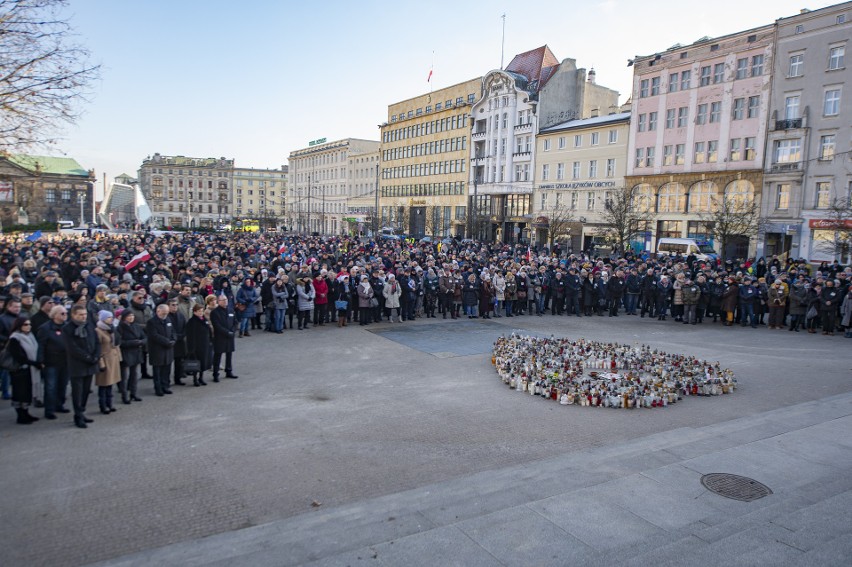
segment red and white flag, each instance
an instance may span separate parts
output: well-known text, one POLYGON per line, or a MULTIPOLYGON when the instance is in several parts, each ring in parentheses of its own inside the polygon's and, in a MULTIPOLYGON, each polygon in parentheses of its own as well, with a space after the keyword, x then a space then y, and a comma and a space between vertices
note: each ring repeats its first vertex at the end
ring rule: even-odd
POLYGON ((427 82, 430 82, 433 73, 433 69, 431 67, 427 78, 427 82))
POLYGON ((282 244, 279 248, 278 250, 278 254, 285 254, 288 250, 286 244, 282 244))
POLYGON ((125 266, 125 270, 129 271, 137 265, 142 262, 148 261, 151 257, 148 251, 143 251, 133 257, 125 266))

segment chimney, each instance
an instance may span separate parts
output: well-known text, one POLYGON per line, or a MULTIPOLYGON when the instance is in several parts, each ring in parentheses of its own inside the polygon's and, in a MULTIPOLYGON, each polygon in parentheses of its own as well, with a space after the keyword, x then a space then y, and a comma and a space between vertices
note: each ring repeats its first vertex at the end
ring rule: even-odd
POLYGON ((588 74, 588 82, 591 84, 596 84, 596 73, 594 69, 595 68, 591 68, 588 74))
POLYGON ((599 117, 599 108, 595 108, 591 109, 591 118, 594 118, 599 117))

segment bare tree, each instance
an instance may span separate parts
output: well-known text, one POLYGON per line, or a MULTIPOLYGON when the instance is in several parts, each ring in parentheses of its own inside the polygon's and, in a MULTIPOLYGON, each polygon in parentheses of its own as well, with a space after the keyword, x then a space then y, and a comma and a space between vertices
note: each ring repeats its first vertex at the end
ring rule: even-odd
POLYGON ((605 204, 601 217, 607 239, 617 245, 619 250, 623 253, 634 238, 650 230, 650 224, 654 217, 652 203, 642 200, 641 196, 635 196, 630 188, 625 187, 613 190, 605 204))
POLYGON ((15 150, 56 142, 55 134, 62 124, 74 124, 79 116, 78 104, 85 99, 86 90, 99 76, 100 66, 89 64, 89 50, 73 42, 71 24, 59 13, 68 0, 0 0, 0 149, 15 150))
POLYGON ((818 221, 820 230, 833 231, 832 240, 819 240, 814 247, 824 253, 832 255, 834 259, 842 263, 852 254, 852 199, 835 198, 830 203, 823 217, 818 221))
POLYGON ((752 197, 744 197, 740 195, 735 195, 712 199, 709 211, 698 214, 701 220, 711 227, 715 236, 720 241, 722 261, 726 259, 728 245, 733 239, 738 237, 755 238, 764 231, 767 222, 761 215, 759 203, 752 197))
POLYGON ((574 222, 575 218, 574 213, 575 211, 568 206, 558 202, 553 205, 547 207, 539 211, 539 215, 547 217, 548 223, 548 239, 549 249, 553 249, 554 243, 560 238, 570 236, 570 224, 574 222))

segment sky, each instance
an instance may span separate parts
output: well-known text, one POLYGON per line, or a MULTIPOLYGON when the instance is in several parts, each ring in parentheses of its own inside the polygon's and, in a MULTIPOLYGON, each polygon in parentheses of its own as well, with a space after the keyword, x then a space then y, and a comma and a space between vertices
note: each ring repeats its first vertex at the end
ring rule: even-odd
POLYGON ((276 168, 287 164, 287 155, 318 138, 334 140, 350 137, 379 140, 378 125, 387 120, 387 105, 429 92, 428 74, 433 69, 431 88, 436 90, 475 78, 501 66, 501 47, 504 67, 516 54, 547 44, 559 59, 575 58, 579 67, 597 70, 597 83, 619 91, 621 104, 628 98, 633 78, 627 59, 663 51, 676 43, 689 44, 704 36, 715 37, 771 23, 798 13, 801 8, 820 8, 830 3, 808 5, 805 0, 695 2, 688 0, 540 0, 529 3, 501 0, 464 2, 437 0, 426 2, 397 1, 186 0, 69 0, 67 13, 81 43, 87 46, 94 62, 102 66, 100 79, 91 89, 77 124, 63 129, 61 142, 49 153, 74 157, 84 168, 95 168, 100 194, 105 173, 109 181, 123 172, 135 177, 143 160, 153 154, 235 158, 237 167, 276 168))

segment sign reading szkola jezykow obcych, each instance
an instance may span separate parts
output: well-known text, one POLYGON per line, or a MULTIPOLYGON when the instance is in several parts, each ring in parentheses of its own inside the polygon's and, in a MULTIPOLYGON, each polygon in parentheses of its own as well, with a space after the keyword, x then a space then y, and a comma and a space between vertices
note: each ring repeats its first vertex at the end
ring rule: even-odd
POLYGON ((322 144, 326 142, 328 140, 325 138, 321 138, 309 142, 309 147, 322 144))

